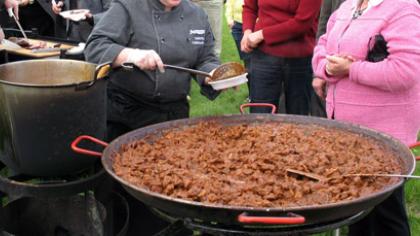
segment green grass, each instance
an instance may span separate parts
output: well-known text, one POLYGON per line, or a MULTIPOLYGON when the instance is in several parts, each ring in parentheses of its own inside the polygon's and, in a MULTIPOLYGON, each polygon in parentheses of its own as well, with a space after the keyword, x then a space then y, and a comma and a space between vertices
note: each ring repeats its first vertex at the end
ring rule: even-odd
MULTIPOLYGON (((244 103, 248 95, 248 91, 246 85, 242 85, 239 91, 228 90, 224 92, 213 102, 200 95, 198 86, 193 82, 191 94, 191 99, 190 103, 191 107, 191 117, 230 114, 239 113, 239 108, 240 104, 244 103)), ((407 207, 412 235, 420 235, 420 180, 409 180, 405 186, 407 207)), ((223 37, 221 59, 222 62, 235 61, 239 61, 237 50, 232 37, 229 31, 225 21, 223 23, 223 37)), ((417 167, 416 175, 420 175, 420 167, 417 167)), ((420 148, 418 148, 417 156, 420 156, 420 148)), ((320 234, 324 236, 329 234, 320 234)))
MULTIPOLYGON (((411 231, 412 229, 412 235, 420 235, 420 181, 418 180, 411 180, 406 183, 405 188, 407 208, 409 216, 411 231)), ((417 148, 413 151, 416 156, 420 156, 420 148, 417 148)), ((415 175, 420 175, 420 168, 418 165, 416 169, 415 175)))

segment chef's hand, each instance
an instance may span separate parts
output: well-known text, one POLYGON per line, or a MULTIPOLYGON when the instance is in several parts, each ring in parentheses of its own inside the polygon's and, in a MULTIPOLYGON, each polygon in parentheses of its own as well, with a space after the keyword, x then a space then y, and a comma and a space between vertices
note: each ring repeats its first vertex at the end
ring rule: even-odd
POLYGON ((255 32, 249 34, 247 39, 250 47, 254 48, 258 47, 259 44, 264 40, 264 36, 263 35, 262 30, 259 30, 255 32))
POLYGON ((13 12, 17 19, 19 19, 18 14, 19 16, 19 2, 16 0, 5 0, 4 4, 6 8, 6 9, 13 8, 13 12))
POLYGON ((132 63, 138 67, 143 70, 154 70, 157 68, 162 73, 164 73, 164 65, 159 55, 153 50, 130 49, 129 50, 127 56, 127 58, 125 62, 130 63, 132 63))
POLYGON ((326 71, 328 75, 337 77, 346 76, 349 74, 349 70, 351 65, 354 61, 354 58, 353 58, 349 56, 340 56, 335 55, 331 56, 326 56, 327 62, 326 67, 326 71))
POLYGON ((326 96, 326 81, 316 77, 314 79, 313 77, 312 85, 315 92, 322 100, 325 100, 326 96))
MULTIPOLYGON (((205 77, 204 82, 204 84, 209 85, 209 81, 210 83, 212 81, 211 77, 205 77)), ((214 75, 213 74, 216 69, 217 68, 214 69, 210 72, 209 73, 210 75, 214 75)))
POLYGON ((248 29, 246 30, 245 31, 243 37, 241 41, 241 51, 245 52, 246 53, 250 53, 253 49, 249 43, 251 41, 247 38, 249 38, 249 36, 252 32, 252 31, 248 29))
POLYGON ((62 1, 58 1, 58 3, 54 0, 52 0, 52 9, 55 14, 59 14, 61 12, 64 5, 64 2, 62 1))
MULTIPOLYGON (((209 81, 210 82, 213 80, 209 77, 205 77, 204 84, 209 85, 209 81)), ((236 91, 240 90, 239 89, 239 86, 236 86, 231 88, 236 91)), ((217 68, 213 69, 210 73, 209 71, 209 74, 213 75, 213 74, 216 69, 217 68)), ((223 91, 221 92, 225 91, 229 89, 222 89, 221 91, 223 91)))

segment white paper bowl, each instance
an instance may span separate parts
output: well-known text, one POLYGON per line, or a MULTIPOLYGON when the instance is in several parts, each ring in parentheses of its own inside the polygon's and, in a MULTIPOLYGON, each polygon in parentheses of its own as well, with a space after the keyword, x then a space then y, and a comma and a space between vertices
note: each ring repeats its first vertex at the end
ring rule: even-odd
POLYGON ((229 88, 237 86, 245 83, 248 81, 247 76, 248 73, 244 73, 244 74, 227 79, 220 80, 214 81, 209 82, 209 83, 213 88, 215 90, 220 90, 229 88))
POLYGON ((64 11, 59 13, 63 18, 68 19, 74 21, 79 21, 87 19, 85 15, 91 11, 88 9, 74 9, 76 10, 72 10, 64 11))

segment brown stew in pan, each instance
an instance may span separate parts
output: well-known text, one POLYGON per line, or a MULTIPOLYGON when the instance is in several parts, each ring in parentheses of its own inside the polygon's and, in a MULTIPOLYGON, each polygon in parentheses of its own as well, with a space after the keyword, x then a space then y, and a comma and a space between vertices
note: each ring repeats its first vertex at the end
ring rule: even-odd
POLYGON ((355 199, 381 190, 387 186, 398 181, 398 178, 375 177, 339 177, 345 174, 356 173, 401 173, 402 169, 400 164, 394 156, 373 140, 361 135, 334 129, 329 129, 314 125, 278 124, 271 123, 250 125, 223 126, 212 122, 204 122, 199 124, 182 129, 164 133, 158 137, 149 137, 125 146, 115 158, 113 167, 116 174, 132 184, 145 189, 172 197, 209 204, 256 207, 283 207, 319 205, 355 199), (319 182, 299 176, 293 176, 286 172, 287 167, 328 177, 337 177, 324 182, 319 182))

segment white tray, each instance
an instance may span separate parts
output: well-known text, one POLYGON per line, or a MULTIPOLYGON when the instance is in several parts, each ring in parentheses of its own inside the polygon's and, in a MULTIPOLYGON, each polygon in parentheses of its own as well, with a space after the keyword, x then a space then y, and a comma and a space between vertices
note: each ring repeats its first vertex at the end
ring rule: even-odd
POLYGON ((245 83, 248 81, 247 76, 248 73, 244 73, 244 74, 227 79, 220 80, 214 81, 209 82, 209 83, 213 88, 215 90, 220 90, 229 88, 237 86, 245 83))

